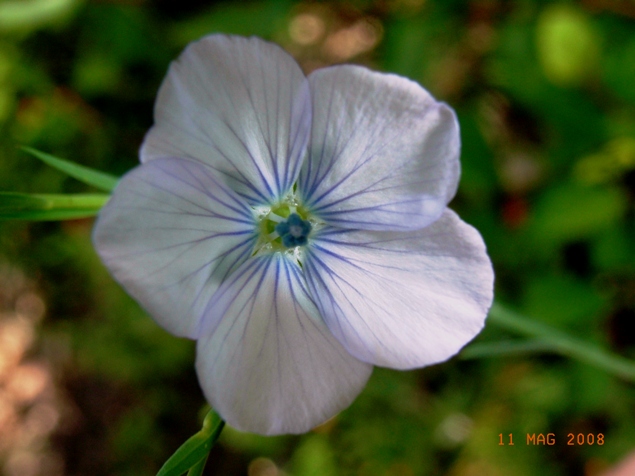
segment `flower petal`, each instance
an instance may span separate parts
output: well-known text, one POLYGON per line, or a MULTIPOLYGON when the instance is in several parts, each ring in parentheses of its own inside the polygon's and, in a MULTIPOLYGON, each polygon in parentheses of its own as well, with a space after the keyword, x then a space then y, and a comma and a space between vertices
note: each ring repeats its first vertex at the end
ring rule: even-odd
POLYGON ((349 231, 325 228, 308 250, 303 267, 310 291, 328 327, 351 354, 362 360, 376 365, 402 369, 419 367, 443 361, 455 354, 481 330, 493 297, 493 271, 481 237, 475 229, 460 220, 454 212, 447 210, 438 221, 423 229, 410 232, 349 231))
POLYGON ((211 166, 238 192, 254 203, 275 200, 287 192, 296 180, 309 137, 311 116, 310 94, 307 80, 294 59, 276 45, 258 39, 219 35, 212 35, 190 44, 172 65, 159 91, 155 107, 155 124, 147 135, 141 150, 141 161, 145 162, 160 157, 179 157, 195 159, 211 166))
POLYGON ((93 241, 100 256, 113 275, 134 298, 141 303, 160 325, 173 334, 194 338, 198 337, 198 324, 210 298, 228 274, 250 256, 255 240, 255 221, 245 201, 220 182, 209 167, 184 159, 157 159, 134 169, 122 178, 109 202, 101 211, 94 230, 93 241))
POLYGON ((436 101, 418 84, 398 76, 373 72, 358 66, 344 65, 315 71, 309 77, 313 102, 312 134, 308 159, 303 165, 300 177, 299 188, 307 205, 330 224, 343 227, 376 230, 408 230, 422 228, 437 219, 456 192, 459 176, 459 157, 460 141, 457 121, 450 107, 436 101))
POLYGON ((278 253, 254 258, 245 263, 222 285, 210 304, 216 316, 224 316, 207 321, 197 348, 197 366, 198 376, 208 401, 230 425, 240 430, 264 434, 303 433, 323 422, 348 406, 363 388, 372 370, 371 366, 352 357, 331 334, 321 319, 305 287, 299 266, 287 256, 278 253))

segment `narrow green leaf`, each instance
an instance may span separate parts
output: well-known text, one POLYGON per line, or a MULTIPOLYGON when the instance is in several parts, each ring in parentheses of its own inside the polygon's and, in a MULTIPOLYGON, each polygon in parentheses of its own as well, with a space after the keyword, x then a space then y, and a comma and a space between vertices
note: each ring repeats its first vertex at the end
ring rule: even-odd
POLYGON ((190 469, 187 474, 187 476, 202 476, 209 455, 206 455, 205 457, 193 466, 190 469))
POLYGON ((0 192, 0 220, 14 219, 29 220, 62 220, 82 218, 96 215, 109 199, 111 195, 105 194, 76 194, 70 195, 58 194, 29 194, 10 192, 0 192))
POLYGON ((209 452, 220 435, 224 426, 224 421, 211 409, 206 416, 201 430, 187 440, 166 462, 157 474, 157 476, 180 476, 190 469, 194 471, 193 475, 197 475, 196 471, 202 471, 204 467, 209 452))
POLYGON ((99 171, 93 169, 85 166, 79 165, 64 159, 58 158, 54 156, 29 147, 22 147, 22 150, 45 162, 49 166, 53 167, 82 182, 102 190, 110 192, 114 189, 118 181, 116 176, 99 171))

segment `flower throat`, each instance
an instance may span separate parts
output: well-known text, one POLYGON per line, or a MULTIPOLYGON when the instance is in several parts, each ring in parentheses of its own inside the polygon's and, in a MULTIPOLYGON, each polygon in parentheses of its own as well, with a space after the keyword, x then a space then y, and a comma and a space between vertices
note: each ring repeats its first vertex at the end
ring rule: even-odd
POLYGON ((258 240, 253 255, 266 253, 291 251, 308 243, 309 236, 318 224, 306 208, 299 204, 294 196, 290 196, 275 205, 268 207, 263 207, 257 211, 258 226, 257 224, 258 240))

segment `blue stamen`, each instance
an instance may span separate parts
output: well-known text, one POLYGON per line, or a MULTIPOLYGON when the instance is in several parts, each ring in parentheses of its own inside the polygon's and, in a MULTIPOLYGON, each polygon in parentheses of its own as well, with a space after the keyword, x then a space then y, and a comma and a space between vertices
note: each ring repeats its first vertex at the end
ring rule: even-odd
POLYGON ((281 237, 283 245, 288 248, 305 245, 308 241, 307 238, 312 228, 311 224, 307 221, 302 219, 298 214, 292 213, 288 218, 286 222, 278 223, 275 228, 275 230, 281 237))

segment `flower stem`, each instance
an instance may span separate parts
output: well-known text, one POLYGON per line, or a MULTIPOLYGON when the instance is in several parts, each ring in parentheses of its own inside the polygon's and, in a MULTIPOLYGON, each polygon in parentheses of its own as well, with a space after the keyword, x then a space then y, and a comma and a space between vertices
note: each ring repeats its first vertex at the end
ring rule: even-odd
POLYGON ((635 362, 598 347, 595 345, 570 336, 563 332, 546 324, 526 318, 498 303, 494 303, 490 311, 487 322, 498 326, 512 332, 539 339, 559 354, 581 361, 626 380, 635 381, 635 362))
POLYGON ((557 349, 551 344, 538 339, 532 339, 530 340, 516 340, 506 341, 484 342, 478 342, 470 345, 461 351, 460 358, 466 360, 488 357, 497 357, 511 355, 515 355, 531 353, 552 352, 557 352, 557 349))

